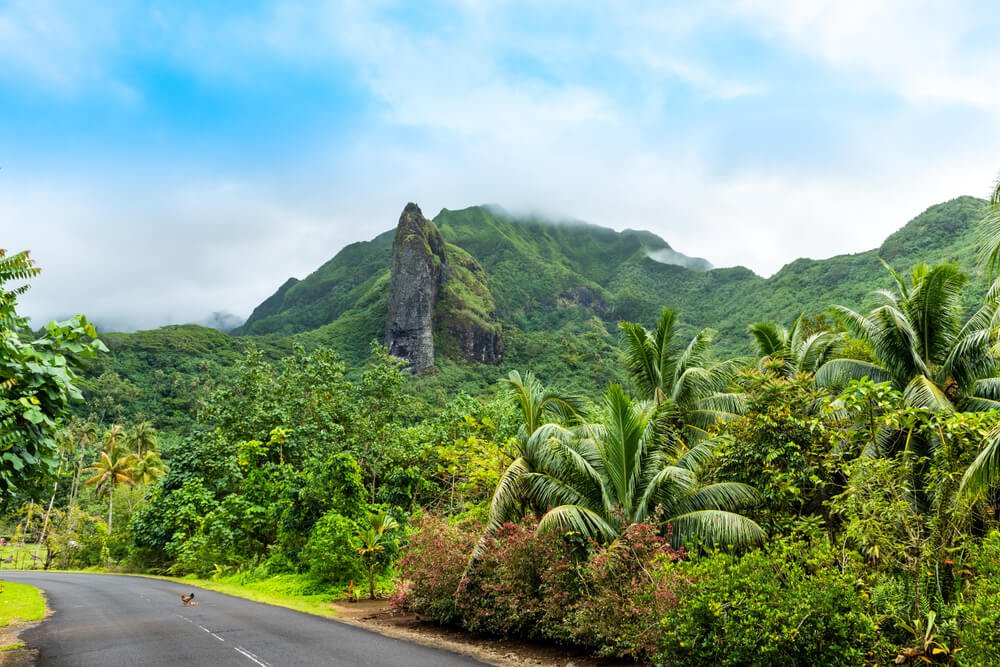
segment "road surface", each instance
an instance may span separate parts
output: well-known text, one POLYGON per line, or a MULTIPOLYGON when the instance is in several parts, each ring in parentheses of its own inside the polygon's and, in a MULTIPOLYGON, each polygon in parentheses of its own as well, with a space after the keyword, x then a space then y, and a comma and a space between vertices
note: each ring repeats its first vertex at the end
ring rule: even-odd
POLYGON ((41 624, 20 634, 22 641, 39 652, 39 664, 48 667, 156 667, 160 666, 261 667, 282 667, 286 665, 447 667, 485 664, 468 657, 391 638, 331 620, 163 580, 127 576, 7 571, 0 573, 4 579, 31 584, 43 589, 54 614, 41 624), (198 606, 184 607, 179 595, 194 591, 198 606))

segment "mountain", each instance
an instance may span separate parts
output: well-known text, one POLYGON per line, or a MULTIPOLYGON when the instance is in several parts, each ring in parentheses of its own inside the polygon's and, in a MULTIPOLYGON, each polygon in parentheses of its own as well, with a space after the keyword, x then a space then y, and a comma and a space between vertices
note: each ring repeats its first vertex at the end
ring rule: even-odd
MULTIPOLYGON (((460 390, 479 394, 511 369, 531 369, 545 381, 594 395, 609 382, 624 380, 617 340, 617 322, 624 319, 652 324, 663 305, 678 309, 689 335, 706 325, 718 329, 718 353, 729 357, 752 351, 746 327, 765 318, 788 325, 800 312, 815 316, 837 303, 860 309, 871 292, 892 282, 882 260, 903 273, 919 262, 957 262, 973 279, 969 304, 985 291, 985 277, 974 274, 975 230, 986 203, 973 197, 961 197, 929 208, 885 240, 878 249, 817 260, 797 259, 766 280, 743 267, 711 269, 707 261, 678 256, 665 240, 647 231, 618 231, 586 223, 555 223, 539 218, 514 216, 496 207, 478 206, 455 211, 444 209, 431 221, 420 216, 421 233, 441 236, 435 260, 447 265, 447 279, 440 278, 430 319, 434 372, 413 377, 413 391, 425 400, 439 404, 460 390)), ((354 369, 368 357, 370 340, 386 341, 397 227, 365 242, 350 244, 304 279, 289 278, 230 336, 189 326, 109 336, 112 356, 95 367, 95 373, 110 369, 142 388, 158 377, 154 395, 144 396, 136 404, 155 406, 159 396, 172 400, 183 381, 176 373, 195 373, 199 365, 220 373, 250 342, 275 356, 295 343, 308 347, 332 345, 354 369)), ((408 309, 404 298, 396 314, 408 309)))
MULTIPOLYGON (((664 304, 678 309, 691 329, 709 326, 719 329, 721 348, 735 352, 747 348, 746 325, 764 318, 787 323, 802 312, 821 313, 834 302, 859 307, 872 290, 889 282, 880 258, 904 272, 917 262, 956 262, 969 272, 973 268, 975 225, 986 202, 970 197, 962 197, 931 207, 888 238, 879 249, 821 260, 797 259, 766 280, 743 267, 710 269, 707 262, 675 254, 696 268, 661 261, 675 252, 666 241, 649 232, 626 230, 622 232, 584 223, 551 223, 539 218, 517 218, 494 207, 478 206, 456 211, 444 209, 432 220, 446 243, 466 252, 483 267, 505 333, 556 332, 571 319, 597 317, 611 334, 618 319, 652 322, 664 304)), ((368 338, 383 338, 393 233, 387 232, 368 242, 349 245, 305 280, 288 282, 257 308, 237 334, 314 332, 318 336, 340 341, 348 333, 361 339, 365 351, 368 338)))

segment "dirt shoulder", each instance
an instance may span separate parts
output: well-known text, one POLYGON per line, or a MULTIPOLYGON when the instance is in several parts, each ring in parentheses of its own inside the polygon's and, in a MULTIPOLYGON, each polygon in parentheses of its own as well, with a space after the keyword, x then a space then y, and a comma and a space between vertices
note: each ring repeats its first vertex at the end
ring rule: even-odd
POLYGON ((38 624, 40 622, 14 622, 0 628, 0 666, 9 667, 28 667, 37 663, 37 651, 25 648, 5 648, 21 645, 20 633, 38 624))
POLYGON ((557 646, 518 641, 480 638, 458 630, 442 627, 420 620, 415 614, 398 612, 385 601, 369 601, 349 602, 345 600, 332 603, 338 620, 371 630, 387 636, 406 640, 471 656, 488 663, 514 667, 610 667, 618 665, 631 665, 635 667, 635 663, 594 659, 580 652, 557 646))

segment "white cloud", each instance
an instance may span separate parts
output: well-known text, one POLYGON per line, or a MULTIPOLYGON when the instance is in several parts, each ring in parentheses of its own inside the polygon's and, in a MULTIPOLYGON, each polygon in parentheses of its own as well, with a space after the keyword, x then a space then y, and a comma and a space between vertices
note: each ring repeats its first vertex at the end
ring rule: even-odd
POLYGON ((994 3, 961 1, 951 2, 888 0, 861 2, 826 0, 819 2, 800 2, 796 0, 753 0, 741 3, 738 11, 764 34, 786 40, 793 48, 838 68, 844 68, 858 75, 872 77, 874 86, 892 90, 912 101, 956 103, 995 110, 1000 108, 1000 89, 995 85, 1000 76, 1000 42, 995 38, 1000 30, 1000 11, 994 3))
MULTIPOLYGON (((208 160, 196 171, 164 179, 171 166, 124 163, 88 175, 0 172, 0 214, 10 248, 32 247, 45 272, 25 302, 38 318, 81 310, 98 319, 148 327, 228 309, 244 316, 291 274, 301 278, 350 242, 367 239, 393 226, 405 201, 417 201, 427 214, 486 202, 621 228, 651 229, 687 255, 704 257, 717 266, 742 264, 767 275, 799 256, 821 257, 870 249, 925 207, 960 194, 982 194, 996 172, 1000 138, 996 109, 997 49, 961 41, 975 29, 976 13, 912 18, 903 4, 767 2, 739 7, 734 15, 777 44, 822 63, 816 78, 835 73, 865 90, 901 96, 899 108, 879 109, 877 118, 846 108, 836 159, 824 160, 780 133, 752 145, 761 152, 733 158, 747 124, 727 107, 753 95, 760 108, 811 120, 810 99, 771 99, 770 79, 733 71, 698 44, 724 11, 714 4, 641 11, 608 5, 563 8, 586 13, 586 35, 554 26, 536 31, 512 29, 505 23, 512 6, 470 2, 456 5, 457 24, 423 32, 384 19, 379 5, 331 2, 303 10, 296 2, 271 5, 263 21, 233 16, 215 23, 195 12, 153 13, 147 30, 171 45, 161 56, 208 80, 253 82, 256 63, 284 64, 311 71, 347 66, 371 90, 373 115, 347 135, 309 137, 307 152, 270 165, 267 172, 208 160), (676 117, 664 91, 678 84, 714 113, 676 117), (926 111, 931 101, 972 106, 969 117, 926 111), (505 62, 510 55, 530 55, 538 70, 521 71, 505 62)), ((107 65, 122 25, 104 18, 92 35, 74 24, 75 16, 23 3, 0 13, 0 53, 62 95, 96 80, 109 92, 116 82, 107 65), (16 30, 9 24, 14 13, 22 17, 16 30)), ((120 81, 126 101, 131 87, 120 81)))

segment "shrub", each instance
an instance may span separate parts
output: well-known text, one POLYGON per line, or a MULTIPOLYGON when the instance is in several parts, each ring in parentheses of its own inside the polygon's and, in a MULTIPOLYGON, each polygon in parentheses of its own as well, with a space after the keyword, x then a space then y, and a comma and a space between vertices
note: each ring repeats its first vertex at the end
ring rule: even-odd
POLYGON ((684 557, 684 552, 674 550, 669 544, 669 539, 658 535, 653 525, 644 523, 631 525, 620 538, 609 545, 595 550, 581 569, 582 591, 573 610, 564 623, 566 633, 574 642, 594 649, 603 655, 643 659, 655 651, 660 618, 676 604, 674 571, 658 566, 661 561, 673 562, 684 557))
POLYGON ((405 553, 399 564, 401 583, 393 597, 393 602, 397 607, 423 615, 438 623, 445 624, 454 623, 458 618, 455 600, 455 594, 479 534, 479 526, 461 526, 450 523, 445 519, 424 515, 413 522, 414 531, 410 537, 405 553))
POLYGON ((505 523, 495 535, 488 538, 484 553, 462 580, 456 593, 457 607, 463 627, 476 633, 533 639, 548 638, 563 638, 563 620, 578 596, 579 580, 568 546, 560 536, 536 535, 534 523, 526 522, 519 524, 505 523))
POLYGON ((979 667, 1000 667, 1000 617, 1000 532, 992 531, 983 541, 971 562, 975 576, 966 593, 964 601, 959 606, 959 639, 961 643, 961 651, 958 655, 960 664, 979 667))
POLYGON ((662 567, 659 576, 673 577, 671 583, 676 586, 677 604, 668 607, 660 622, 661 635, 653 661, 663 665, 782 666, 824 664, 861 665, 871 660, 878 630, 867 612, 865 597, 855 588, 854 577, 838 568, 838 552, 824 539, 807 540, 788 538, 742 556, 719 552, 686 562, 671 563, 662 567))
POLYGON ((353 521, 334 511, 329 511, 317 521, 310 534, 301 556, 302 563, 309 569, 310 574, 325 582, 341 583, 351 579, 361 579, 363 571, 357 549, 360 544, 356 538, 357 526, 353 521))

